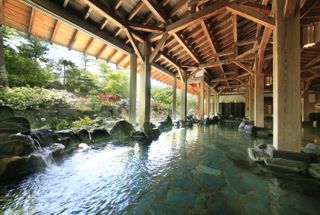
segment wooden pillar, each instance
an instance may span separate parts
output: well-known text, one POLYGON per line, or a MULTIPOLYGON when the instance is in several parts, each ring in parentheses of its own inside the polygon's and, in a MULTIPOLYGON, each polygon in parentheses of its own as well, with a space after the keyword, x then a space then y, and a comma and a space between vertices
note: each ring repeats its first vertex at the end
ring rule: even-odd
POLYGON ((150 122, 150 107, 151 101, 150 103, 151 91, 151 65, 149 61, 148 61, 151 51, 151 46, 149 41, 145 41, 144 44, 143 48, 144 54, 144 60, 142 70, 140 74, 140 105, 139 112, 140 110, 139 120, 139 124, 142 129, 145 122, 150 122))
POLYGON ((252 121, 254 120, 254 84, 254 80, 252 76, 250 76, 249 81, 249 88, 248 86, 249 92, 249 96, 248 100, 249 106, 249 120, 252 121))
POLYGON ((254 122, 255 126, 260 127, 264 127, 264 75, 262 71, 263 65, 263 60, 259 61, 257 55, 256 60, 256 68, 254 90, 254 122))
POLYGON ((136 99, 137 93, 136 95, 137 87, 137 56, 133 54, 131 54, 130 59, 130 78, 129 103, 129 121, 130 123, 135 124, 136 122, 136 99))
POLYGON ((284 17, 285 0, 273 1, 273 7, 275 10, 275 28, 273 32, 273 105, 274 109, 273 142, 274 146, 278 149, 299 152, 301 148, 301 140, 300 107, 301 109, 300 100, 300 32, 300 1, 297 1, 295 10, 290 17, 284 17))
POLYGON ((220 94, 216 93, 215 100, 215 112, 218 113, 220 112, 219 107, 219 95, 220 94))
POLYGON ((198 119, 202 118, 200 116, 200 92, 197 96, 197 115, 198 119))
POLYGON ((201 121, 204 120, 204 80, 202 76, 200 83, 200 119, 201 121))
POLYGON ((187 82, 187 75, 186 71, 181 71, 182 78, 183 78, 182 82, 181 97, 181 119, 182 121, 186 121, 187 117, 187 85, 188 87, 187 82))
POLYGON ((245 98, 245 118, 246 116, 249 120, 249 88, 247 88, 247 89, 244 96, 245 98))
POLYGON ((206 113, 207 117, 210 117, 210 89, 208 85, 207 85, 206 89, 207 87, 206 94, 206 113))
POLYGON ((3 24, 3 7, 4 1, 2 0, 0 0, 0 87, 7 87, 9 86, 7 70, 6 71, 5 60, 4 51, 3 40, 3 36, 2 32, 4 27, 3 24))
POLYGON ((177 80, 176 76, 174 77, 173 78, 173 95, 172 99, 173 97, 172 112, 172 120, 176 120, 176 86, 177 80))

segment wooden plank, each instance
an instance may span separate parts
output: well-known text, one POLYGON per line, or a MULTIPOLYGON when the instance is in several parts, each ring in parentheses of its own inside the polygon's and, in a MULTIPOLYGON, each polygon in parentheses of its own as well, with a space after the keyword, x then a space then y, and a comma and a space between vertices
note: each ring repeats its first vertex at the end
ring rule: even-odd
POLYGON ((106 18, 102 21, 101 27, 100 25, 100 30, 103 30, 107 25, 109 20, 106 18))
POLYGON ((188 3, 188 0, 181 0, 177 3, 176 3, 175 7, 171 10, 170 17, 173 17, 184 5, 188 3))
POLYGON ((115 10, 118 10, 122 3, 122 0, 116 0, 112 7, 114 11, 115 10))
POLYGON ((140 31, 155 33, 163 33, 165 29, 163 28, 152 26, 143 25, 143 24, 130 23, 129 26, 131 28, 135 30, 140 31))
POLYGON ((316 56, 318 57, 314 58, 303 66, 304 69, 307 69, 311 67, 319 62, 320 62, 320 56, 316 56))
POLYGON ((107 47, 107 46, 108 45, 104 44, 99 51, 96 56, 96 60, 97 58, 98 60, 103 53, 107 47))
POLYGON ((238 61, 233 61, 233 63, 245 70, 251 74, 254 75, 254 72, 249 68, 245 65, 238 61))
POLYGON ((112 53, 111 53, 107 59, 107 60, 109 63, 116 54, 117 54, 118 50, 116 49, 114 49, 112 53))
POLYGON ((85 13, 84 19, 87 20, 91 13, 93 9, 90 7, 88 7, 87 10, 86 15, 85 13))
POLYGON ((298 8, 297 7, 298 0, 286 0, 285 3, 284 11, 285 17, 289 17, 293 16, 298 8))
POLYGON ((143 61, 143 57, 137 44, 131 33, 127 28, 126 31, 125 29, 127 35, 134 50, 136 54, 139 58, 139 59, 143 61))
POLYGON ((152 63, 153 62, 155 58, 159 53, 162 49, 166 41, 169 36, 170 35, 166 33, 164 34, 163 34, 162 38, 161 38, 156 47, 153 51, 150 56, 149 61, 150 62, 152 63))
POLYGON ((60 25, 60 21, 58 20, 56 20, 56 22, 50 38, 49 41, 52 45, 53 44, 55 37, 58 31, 60 25))
POLYGON ((192 52, 188 45, 185 41, 180 35, 176 34, 173 35, 174 37, 187 52, 192 58, 195 62, 199 64, 200 62, 200 61, 196 55, 192 52))
POLYGON ((75 30, 75 31, 70 42, 69 41, 68 49, 71 50, 72 49, 75 42, 78 36, 79 31, 77 30, 75 30))
POLYGON ((166 23, 166 19, 167 20, 164 14, 160 12, 159 8, 152 2, 154 1, 148 0, 142 0, 142 1, 149 9, 152 13, 152 14, 156 16, 158 20, 164 23, 166 23))
POLYGON ((69 0, 64 0, 63 7, 66 8, 69 2, 69 0))
POLYGON ((91 36, 108 44, 113 47, 122 51, 129 54, 133 53, 133 49, 122 43, 106 33, 102 31, 98 28, 86 22, 82 19, 73 14, 54 3, 50 1, 44 0, 22 0, 27 4, 38 9, 39 10, 56 19, 58 19, 79 30, 80 30, 91 36))
POLYGON ((271 17, 261 14, 258 13, 243 6, 233 4, 228 6, 227 5, 227 10, 232 13, 243 17, 271 29, 274 29, 275 23, 274 19, 271 17))

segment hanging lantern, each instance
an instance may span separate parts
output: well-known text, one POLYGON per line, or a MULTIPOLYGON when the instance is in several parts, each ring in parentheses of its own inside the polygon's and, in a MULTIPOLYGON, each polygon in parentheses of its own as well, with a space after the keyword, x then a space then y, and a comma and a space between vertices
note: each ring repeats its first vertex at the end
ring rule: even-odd
POLYGON ((317 44, 320 40, 320 22, 315 22, 317 23, 313 23, 306 25, 303 26, 303 33, 302 37, 303 41, 303 48, 308 48, 312 47, 317 44))

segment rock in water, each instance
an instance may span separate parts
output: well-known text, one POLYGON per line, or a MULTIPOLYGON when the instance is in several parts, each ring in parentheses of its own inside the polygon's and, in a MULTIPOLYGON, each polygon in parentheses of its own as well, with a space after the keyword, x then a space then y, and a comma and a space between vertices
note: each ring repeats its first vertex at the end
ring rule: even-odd
POLYGON ((135 131, 134 127, 128 122, 124 120, 121 120, 117 122, 116 123, 112 128, 110 132, 110 135, 114 138, 120 139, 125 138, 129 138, 135 131))
POLYGON ((110 135, 106 129, 101 128, 98 128, 94 129, 90 132, 91 136, 91 140, 94 141, 100 141, 108 139, 110 136, 110 135))
POLYGON ((14 117, 14 112, 12 108, 7 106, 0 106, 0 120, 4 120, 8 118, 14 117))
POLYGON ((82 143, 90 143, 91 141, 90 137, 90 133, 85 129, 82 129, 76 132, 76 133, 80 139, 82 143))
POLYGON ((30 134, 31 130, 31 127, 29 122, 26 118, 20 117, 11 117, 0 121, 0 133, 15 134, 19 133, 26 134, 30 134))
POLYGON ((48 148, 53 157, 54 158, 55 158, 59 157, 63 155, 65 151, 65 146, 63 144, 57 143, 55 143, 50 146, 48 148))
POLYGON ((38 129, 40 130, 36 130, 31 133, 31 137, 39 143, 41 147, 47 147, 54 143, 57 143, 58 141, 58 135, 56 133, 49 129, 38 129))
POLYGON ((202 165, 198 165, 195 169, 195 173, 199 173, 211 175, 218 176, 222 174, 221 170, 217 169, 216 169, 202 165))
POLYGON ((291 160, 280 158, 272 158, 274 159, 266 160, 265 161, 266 165, 271 167, 276 168, 280 170, 284 170, 289 172, 293 172, 297 173, 302 172, 307 169, 308 164, 304 162, 299 161, 291 160))
POLYGON ((17 156, 28 155, 35 151, 36 149, 36 147, 33 140, 30 136, 22 135, 10 135, 7 139, 0 142, 0 156, 7 156, 11 155, 12 156, 17 156))
POLYGON ((144 125, 144 129, 145 135, 146 135, 148 139, 155 140, 160 136, 160 130, 157 128, 156 128, 154 124, 149 122, 145 122, 144 125))
POLYGON ((0 160, 0 181, 2 181, 23 176, 39 171, 44 170, 46 167, 46 162, 43 157, 39 154, 31 154, 31 155, 19 157, 20 156, 5 157, 1 157, 0 160))
POLYGON ((317 179, 320 179, 320 164, 318 163, 312 163, 308 169, 309 174, 313 177, 317 179))

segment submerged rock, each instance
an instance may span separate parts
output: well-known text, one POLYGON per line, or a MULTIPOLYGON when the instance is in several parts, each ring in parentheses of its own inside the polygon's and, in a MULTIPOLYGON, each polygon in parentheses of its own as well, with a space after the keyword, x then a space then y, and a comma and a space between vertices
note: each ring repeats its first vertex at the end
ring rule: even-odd
POLYGON ((4 120, 8 118, 14 117, 14 112, 12 108, 7 106, 0 106, 0 120, 4 120))
POLYGON ((156 128, 154 124, 149 122, 145 122, 144 125, 144 129, 145 135, 146 135, 148 139, 155 140, 160 136, 160 130, 157 128, 156 128))
POLYGON ((124 120, 121 120, 117 122, 116 123, 112 128, 110 132, 110 135, 114 138, 122 139, 123 138, 129 138, 135 131, 133 125, 128 122, 124 120))
POLYGON ((29 122, 26 118, 20 117, 11 117, 0 121, 0 133, 15 134, 19 133, 26 134, 30 134, 31 130, 31 127, 29 122))
POLYGON ((49 129, 39 129, 37 130, 36 130, 31 133, 31 137, 39 143, 41 147, 47 147, 54 143, 57 143, 58 141, 58 135, 53 131, 49 129))
POLYGON ((7 139, 0 142, 0 156, 6 156, 11 155, 15 156, 28 155, 32 153, 36 148, 36 147, 33 140, 30 136, 24 135, 10 135, 7 139))
POLYGON ((309 174, 313 177, 317 179, 320 179, 320 164, 318 163, 317 163, 310 164, 310 167, 308 169, 309 174))
POLYGON ((46 162, 43 157, 39 154, 31 154, 31 155, 19 157, 20 156, 4 157, 0 158, 0 181, 16 178, 27 175, 31 173, 32 173, 43 170, 47 167, 46 162))
POLYGON ((201 174, 206 174, 211 175, 218 176, 222 174, 222 171, 218 169, 211 168, 203 165, 200 165, 196 166, 194 173, 201 174))
POLYGON ((160 124, 159 128, 161 132, 172 129, 173 125, 173 123, 171 117, 168 115, 166 119, 166 120, 160 122, 160 124))
POLYGON ((100 141, 105 140, 111 137, 110 136, 110 135, 106 129, 100 128, 97 128, 93 129, 90 133, 92 142, 93 141, 100 141))
POLYGON ((280 158, 272 158, 274 159, 266 160, 265 161, 266 165, 272 167, 282 170, 287 170, 285 171, 299 173, 305 171, 307 168, 308 164, 304 162, 291 160, 280 158))

